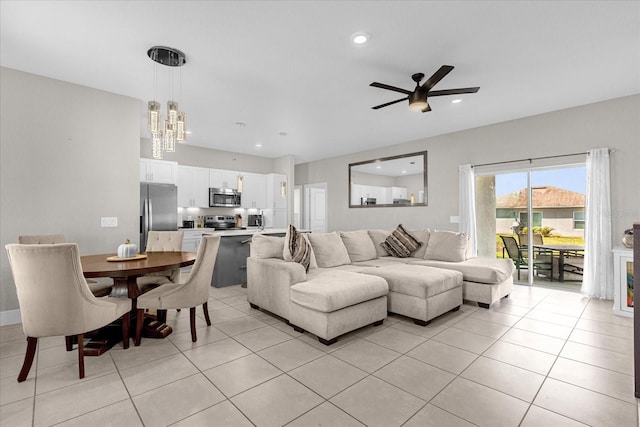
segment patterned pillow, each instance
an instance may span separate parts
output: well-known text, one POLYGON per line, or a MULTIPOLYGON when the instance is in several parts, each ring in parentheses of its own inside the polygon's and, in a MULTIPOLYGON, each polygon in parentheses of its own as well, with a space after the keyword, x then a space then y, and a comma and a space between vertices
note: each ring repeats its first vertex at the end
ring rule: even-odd
POLYGON ((405 230, 401 223, 383 242, 379 243, 389 254, 395 257, 405 258, 411 256, 411 253, 417 250, 422 244, 413 236, 405 230))
POLYGON ((306 272, 308 273, 311 259, 311 248, 307 240, 303 237, 302 233, 298 232, 293 225, 289 225, 288 241, 286 242, 288 251, 291 256, 291 261, 299 263, 304 267, 306 272))

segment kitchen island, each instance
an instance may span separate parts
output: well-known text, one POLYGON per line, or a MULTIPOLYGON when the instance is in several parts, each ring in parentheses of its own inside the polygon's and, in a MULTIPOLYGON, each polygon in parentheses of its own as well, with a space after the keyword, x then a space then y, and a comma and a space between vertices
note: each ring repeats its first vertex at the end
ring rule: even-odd
MULTIPOLYGON (((246 259, 250 254, 250 245, 251 239, 254 234, 262 234, 274 236, 285 236, 287 228, 266 228, 262 230, 257 227, 251 227, 246 229, 217 230, 210 228, 182 229, 185 231, 183 243, 183 251, 196 251, 203 234, 221 234, 222 237, 212 279, 212 286, 217 287, 221 287, 247 283, 246 272, 246 259)), ((300 230, 304 232, 308 230, 300 230)))

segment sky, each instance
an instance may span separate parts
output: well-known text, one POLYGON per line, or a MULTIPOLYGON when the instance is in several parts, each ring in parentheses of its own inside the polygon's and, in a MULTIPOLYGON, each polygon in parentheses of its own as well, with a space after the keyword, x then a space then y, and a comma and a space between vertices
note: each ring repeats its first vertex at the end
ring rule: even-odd
MULTIPOLYGON (((532 173, 532 187, 550 185, 583 194, 586 194, 586 171, 584 166, 559 169, 534 170, 532 173)), ((527 172, 519 172, 517 173, 496 174, 495 185, 495 189, 496 196, 499 196, 524 189, 527 185, 527 172)))

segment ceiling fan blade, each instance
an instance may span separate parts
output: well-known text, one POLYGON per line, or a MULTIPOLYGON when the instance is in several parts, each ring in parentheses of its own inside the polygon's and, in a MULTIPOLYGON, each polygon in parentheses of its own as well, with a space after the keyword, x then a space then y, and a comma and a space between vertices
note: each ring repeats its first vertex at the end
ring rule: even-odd
POLYGON ((454 66, 447 65, 443 65, 430 77, 428 78, 422 86, 423 89, 429 90, 450 72, 454 69, 454 66))
POLYGON ((428 104, 426 108, 422 110, 421 109, 422 113, 423 113, 427 112, 432 111, 432 110, 429 104, 428 104))
POLYGON ((464 88, 454 89, 442 90, 432 91, 428 92, 428 97, 448 95, 462 94, 471 93, 476 93, 481 88, 477 87, 471 87, 469 88, 464 88))
POLYGON ((399 102, 404 101, 410 99, 407 97, 400 99, 389 102, 379 105, 372 107, 372 109, 377 109, 385 107, 399 102))
POLYGON ((412 93, 413 92, 404 89, 384 84, 382 83, 374 82, 370 84, 370 86, 375 87, 381 88, 393 91, 402 93, 408 95, 412 93))

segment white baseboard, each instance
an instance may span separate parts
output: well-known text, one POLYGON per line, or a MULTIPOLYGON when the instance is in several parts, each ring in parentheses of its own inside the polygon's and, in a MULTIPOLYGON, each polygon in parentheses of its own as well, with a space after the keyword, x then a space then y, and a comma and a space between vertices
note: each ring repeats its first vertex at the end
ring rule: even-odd
POLYGON ((0 326, 8 325, 17 324, 21 323, 21 315, 19 309, 14 309, 16 310, 0 311, 0 326))

